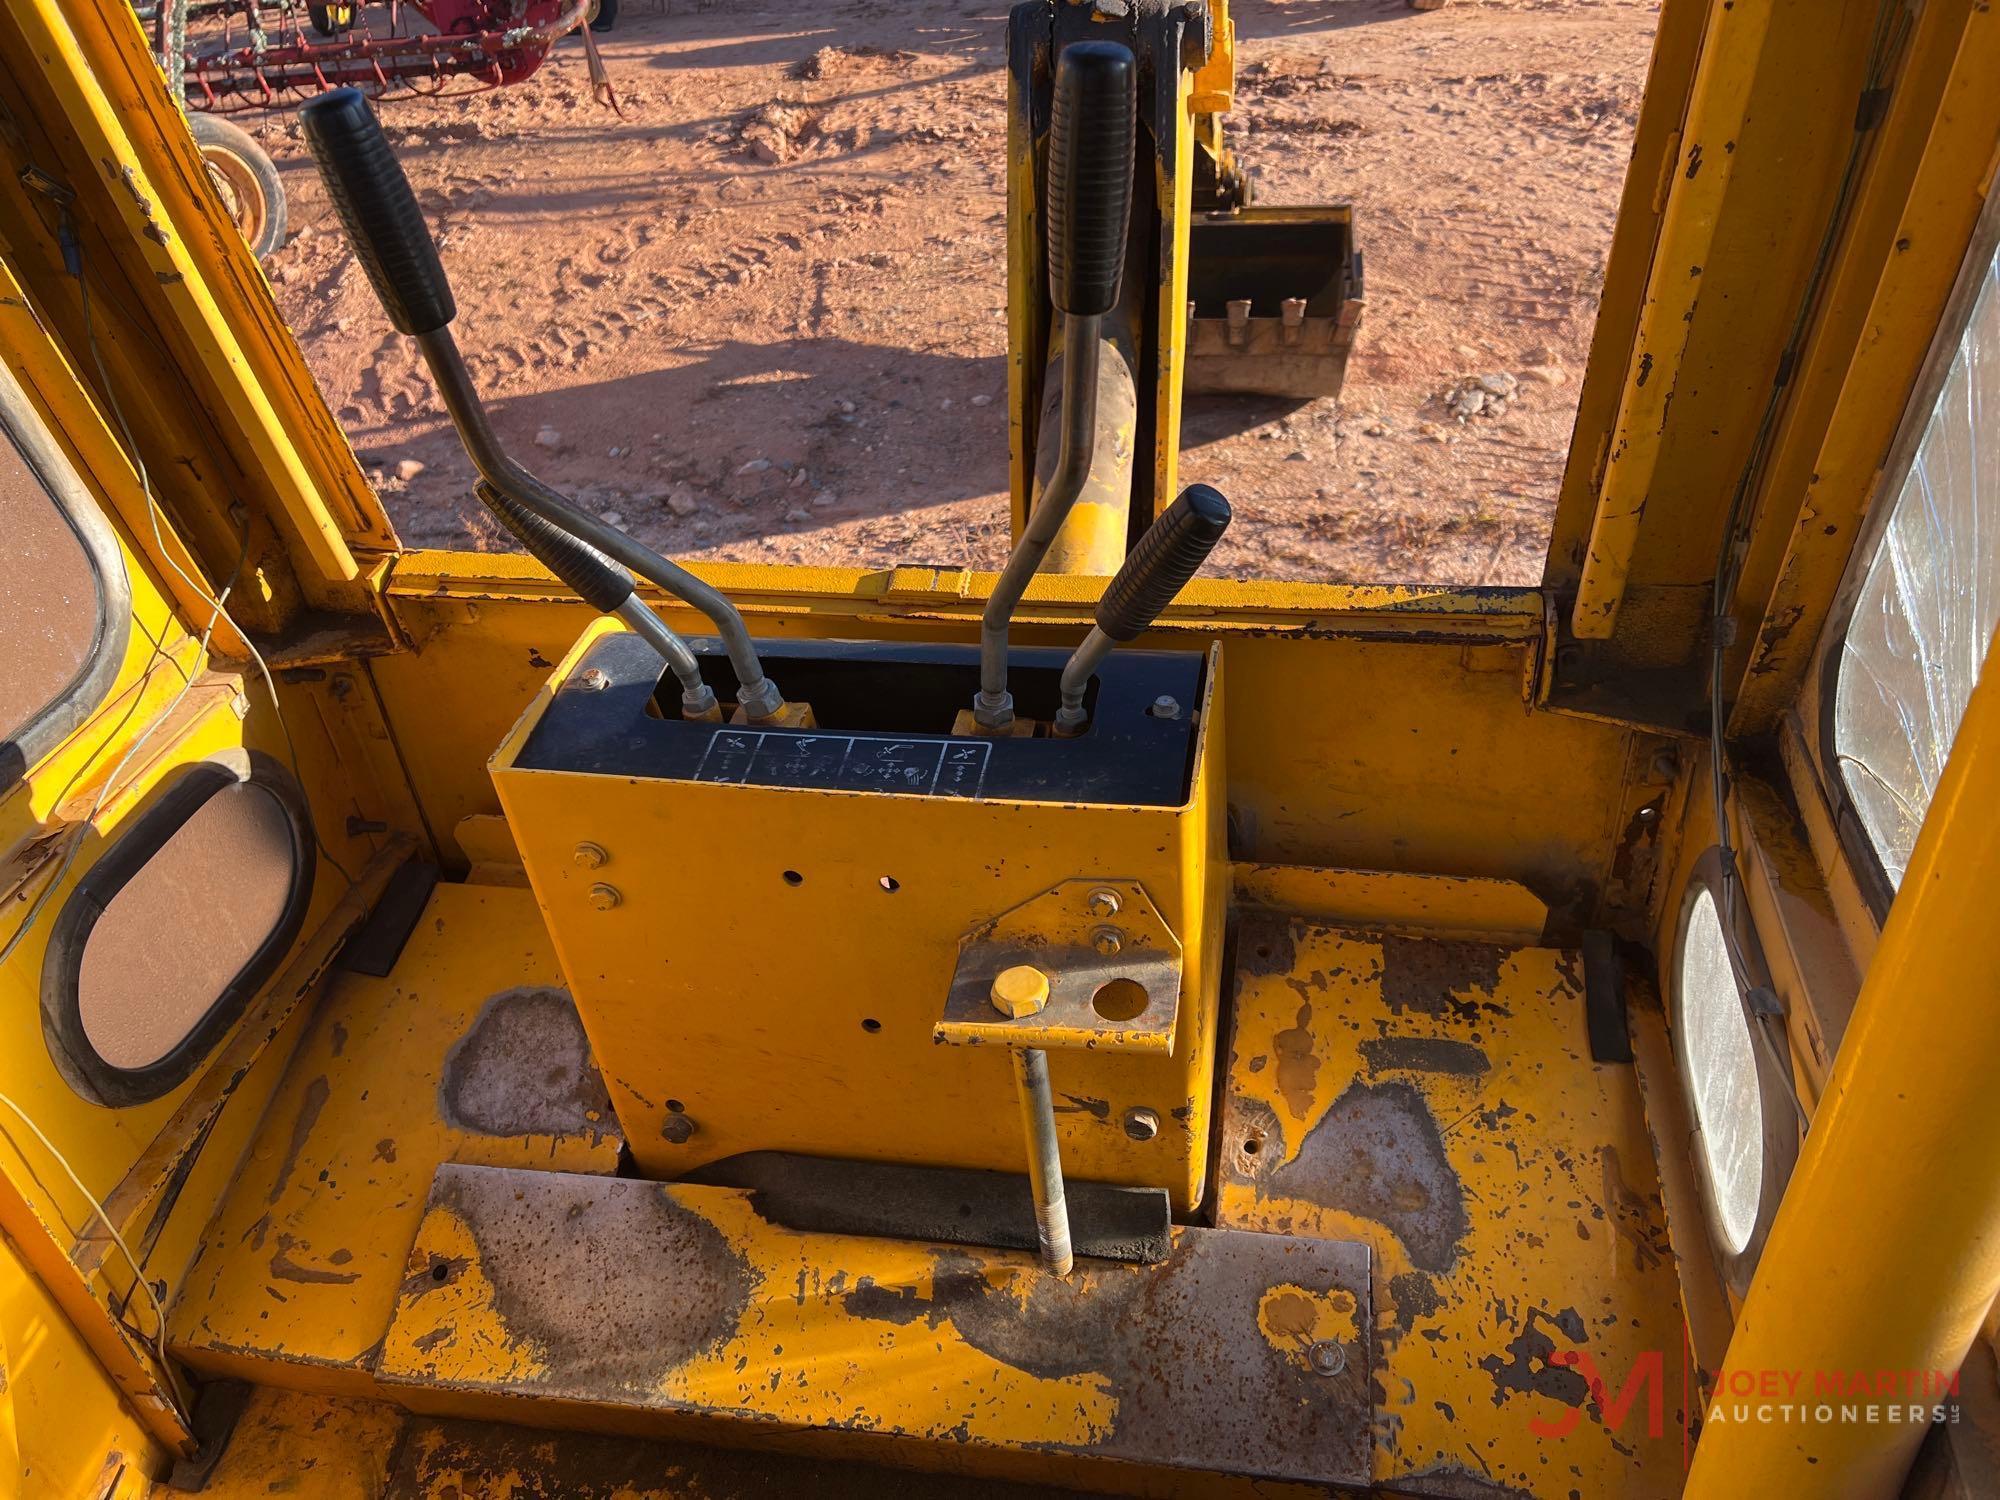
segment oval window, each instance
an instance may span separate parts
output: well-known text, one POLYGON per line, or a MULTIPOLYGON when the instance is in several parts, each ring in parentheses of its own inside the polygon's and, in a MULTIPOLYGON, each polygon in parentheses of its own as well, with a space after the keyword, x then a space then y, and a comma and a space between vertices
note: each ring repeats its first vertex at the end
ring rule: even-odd
POLYGON ((1698 887, 1687 916, 1681 958, 1678 991, 1689 1085, 1700 1133, 1702 1160, 1724 1248, 1734 1255, 1746 1248, 1755 1224, 1763 1177, 1763 1127, 1754 1044, 1729 959, 1714 896, 1706 887, 1698 887))
POLYGON ((1722 850, 1710 849, 1697 861, 1683 903, 1672 978, 1672 1022, 1677 1057, 1694 1118, 1696 1158, 1713 1233, 1730 1285, 1744 1291, 1797 1154, 1798 1122, 1785 1032, 1760 1015, 1759 998, 1776 1008, 1763 953, 1738 901, 1734 919, 1728 914, 1722 850))
POLYGON ((302 799, 289 774, 263 757, 236 757, 199 763, 122 832, 69 896, 53 930, 44 970, 42 1005, 45 1034, 58 1067, 80 1094, 106 1105, 128 1105, 161 1096, 186 1078, 283 959, 302 923, 311 888, 312 844, 302 799))

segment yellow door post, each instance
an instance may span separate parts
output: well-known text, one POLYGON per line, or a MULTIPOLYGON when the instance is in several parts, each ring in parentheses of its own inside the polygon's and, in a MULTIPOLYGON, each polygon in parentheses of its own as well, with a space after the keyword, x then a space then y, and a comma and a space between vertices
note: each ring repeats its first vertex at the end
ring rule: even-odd
POLYGON ((1957 1371, 2000 1289, 2000 1158, 1990 1126, 1995 1077, 2000 1077, 2000 969, 1992 962, 1993 871, 2000 866, 2000 656, 1989 655, 1950 757, 1730 1344, 1721 1378, 1725 1393, 1731 1372, 1799 1374, 1795 1394, 1780 1399, 1811 1407, 1814 1420, 1757 1420, 1762 1401, 1712 1398, 1686 1493, 1691 1497, 1884 1497, 1897 1493, 1926 1430, 1924 1422, 1842 1420, 1840 1392, 1862 1383, 1846 1405, 1932 1405, 1924 1373, 1957 1371), (1748 1407, 1749 1421, 1727 1420, 1738 1406, 1748 1407))

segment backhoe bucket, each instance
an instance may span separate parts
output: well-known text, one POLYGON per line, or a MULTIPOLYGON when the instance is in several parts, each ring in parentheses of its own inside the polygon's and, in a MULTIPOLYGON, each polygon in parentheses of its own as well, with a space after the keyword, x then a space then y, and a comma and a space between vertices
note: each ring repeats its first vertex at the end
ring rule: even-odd
POLYGON ((1249 394, 1307 398, 1338 395, 1363 306, 1362 259, 1355 246, 1351 205, 1339 204, 1320 207, 1251 207, 1196 215, 1190 229, 1189 318, 1184 388, 1189 393, 1249 394))

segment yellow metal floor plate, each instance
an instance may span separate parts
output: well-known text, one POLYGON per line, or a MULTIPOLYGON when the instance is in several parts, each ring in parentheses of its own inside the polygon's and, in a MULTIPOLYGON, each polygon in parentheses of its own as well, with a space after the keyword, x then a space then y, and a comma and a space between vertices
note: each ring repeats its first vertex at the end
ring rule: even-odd
POLYGON ((1218 1221, 1224 1226, 1365 1241, 1374 1248, 1378 1383, 1374 1482, 1417 1496, 1633 1497, 1679 1493, 1685 1402, 1679 1293, 1633 1069, 1594 1063, 1587 1048, 1581 963, 1565 950, 1361 934, 1261 911, 1245 915, 1238 938, 1235 1025, 1223 1119, 1218 1221))
POLYGON ((448 1159, 589 1173, 615 1170, 621 1139, 531 895, 525 888, 438 885, 390 976, 380 979, 342 974, 324 999, 175 1304, 169 1328, 176 1354, 198 1369, 345 1395, 372 1390, 372 1355, 387 1325, 434 1170, 448 1159))
POLYGON ((1206 1229, 1178 1229, 1168 1261, 1150 1266, 1080 1260, 1070 1278, 1050 1276, 1027 1254, 790 1231, 769 1224, 740 1190, 447 1165, 439 1171, 378 1366, 383 1391, 414 1409, 653 1434, 785 1438, 851 1456, 1073 1482, 1086 1474, 1179 1471, 1318 1483, 1366 1483, 1370 1458, 1369 1250, 1362 1244, 1206 1229))
MULTIPOLYGON (((745 1450, 416 1416, 383 1402, 334 1398, 265 1388, 254 1390, 201 1494, 208 1500, 545 1500, 768 1500, 775 1496, 813 1496, 828 1500, 874 1500, 887 1494, 910 1500, 1047 1500, 1084 1492, 979 1479, 962 1474, 917 1474, 788 1453, 770 1442, 745 1450)), ((150 1489, 153 1500, 182 1500, 187 1493, 161 1482, 150 1489)))

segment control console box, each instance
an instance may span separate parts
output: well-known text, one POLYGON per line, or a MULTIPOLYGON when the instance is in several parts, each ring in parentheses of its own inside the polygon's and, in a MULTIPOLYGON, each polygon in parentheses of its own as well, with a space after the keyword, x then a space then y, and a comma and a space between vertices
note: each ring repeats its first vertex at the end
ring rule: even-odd
MULTIPOLYGON (((951 727, 977 686, 976 647, 826 641, 760 641, 765 671, 791 701, 811 704, 814 729, 684 721, 677 684, 644 641, 608 619, 591 626, 492 758, 494 781, 636 1162, 649 1176, 673 1177, 737 1152, 765 1150, 1022 1171, 1025 1153, 1011 1072, 1002 1047, 938 1047, 933 1038, 967 934, 1069 881, 1136 882, 1180 942, 1183 973, 1170 1050, 1141 1055, 1104 1047, 1051 1052, 1065 1169, 1076 1178, 1166 1188, 1178 1209, 1192 1208, 1202 1188, 1215 1056, 1220 936, 1228 873, 1222 828, 1219 652, 1114 652, 1091 687, 1088 728, 1075 738, 955 736, 951 727)), ((1045 724, 1054 716, 1063 651, 1015 651, 1009 678, 1019 715, 1045 724)), ((691 641, 726 708, 736 683, 718 642, 691 641)))

